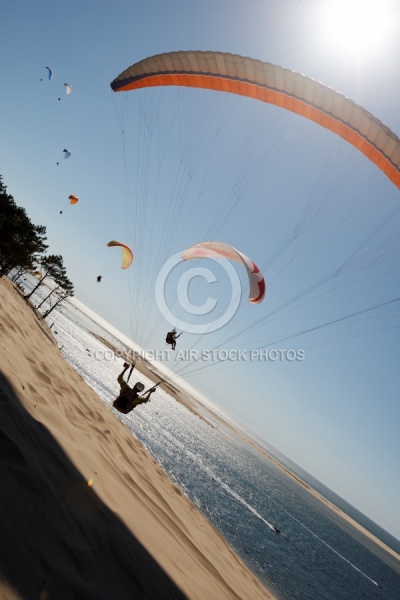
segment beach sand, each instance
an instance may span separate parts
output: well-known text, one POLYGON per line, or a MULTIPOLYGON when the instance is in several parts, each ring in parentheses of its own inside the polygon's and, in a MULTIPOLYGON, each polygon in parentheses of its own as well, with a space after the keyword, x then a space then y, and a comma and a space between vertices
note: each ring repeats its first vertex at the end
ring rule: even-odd
POLYGON ((10 600, 26 598, 41 600, 81 598, 86 600, 186 598, 201 599, 265 599, 274 597, 262 585, 129 431, 115 416, 63 357, 47 325, 23 299, 11 282, 2 277, 0 286, 0 598, 10 600))

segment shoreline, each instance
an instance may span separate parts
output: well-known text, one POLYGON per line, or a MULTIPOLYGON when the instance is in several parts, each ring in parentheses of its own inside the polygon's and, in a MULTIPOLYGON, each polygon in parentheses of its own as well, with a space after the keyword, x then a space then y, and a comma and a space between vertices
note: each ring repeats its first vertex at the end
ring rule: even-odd
MULTIPOLYGON (((176 385, 171 387, 168 383, 162 383, 160 387, 178 401, 211 426, 215 428, 215 420, 234 434, 268 460, 303 488, 326 508, 334 521, 369 549, 390 565, 395 570, 400 573, 400 555, 341 509, 285 466, 238 428, 228 422, 194 397, 187 394, 176 385), (212 416, 207 420, 207 412, 212 416)), ((153 366, 148 360, 141 358, 136 361, 136 369, 155 383, 159 375, 153 371, 153 366)), ((129 363, 129 355, 100 335, 92 333, 95 338, 129 363)))
MULTIPOLYGON (((83 485, 103 503, 102 513, 111 510, 127 529, 120 536, 130 535, 144 546, 138 555, 154 562, 161 570, 151 583, 145 574, 134 571, 134 577, 145 577, 144 586, 155 585, 157 600, 165 585, 171 585, 177 599, 182 591, 186 597, 201 600, 205 597, 248 600, 274 599, 274 595, 249 569, 146 451, 141 444, 115 416, 66 360, 49 328, 32 306, 26 303, 10 281, 0 279, 0 366, 16 393, 16 402, 26 414, 21 414, 22 421, 28 414, 53 436, 83 478, 83 485)), ((200 418, 226 436, 235 435, 305 489, 336 523, 400 573, 399 555, 310 486, 244 432, 174 384, 173 391, 165 390, 200 418)), ((3 464, 2 433, 6 433, 6 441, 18 435, 17 420, 7 431, 1 413, 4 387, 0 380, 0 468, 3 464)), ((5 462, 14 470, 19 460, 16 455, 28 456, 35 451, 27 436, 13 455, 6 456, 5 462)), ((143 359, 136 363, 137 370, 156 383, 162 376, 150 362, 143 359)), ((25 491, 26 501, 23 515, 18 517, 29 532, 28 515, 37 490, 28 485, 25 491)), ((0 596, 4 592, 8 600, 21 600, 22 596, 9 593, 10 584, 0 567, 0 596)), ((37 548, 28 561, 47 560, 37 548)), ((108 347, 117 350, 122 360, 120 349, 96 334, 96 338, 108 347)), ((50 462, 49 470, 57 479, 60 464, 50 462)), ((64 570, 75 571, 54 553, 64 570)), ((9 496, 14 504, 19 500, 16 489, 9 496)), ((99 578, 109 571, 108 563, 103 565, 99 578)), ((69 531, 62 531, 61 538, 68 538, 69 531)), ((0 488, 0 506, 5 494, 0 488)), ((19 533, 22 543, 27 533, 19 533)), ((36 523, 37 513, 29 517, 36 523)), ((106 548, 100 547, 99 552, 106 554, 106 548)), ((115 557, 121 551, 114 548, 115 557)), ((130 598, 122 593, 119 598, 130 598)), ((40 464, 40 474, 44 467, 40 464)))

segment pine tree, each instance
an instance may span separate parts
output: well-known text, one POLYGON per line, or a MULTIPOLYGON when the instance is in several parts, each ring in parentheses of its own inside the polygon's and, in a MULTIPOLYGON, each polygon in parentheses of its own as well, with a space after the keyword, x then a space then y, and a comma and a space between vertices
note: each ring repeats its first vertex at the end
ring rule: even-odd
POLYGON ((17 206, 12 196, 7 193, 7 189, 3 182, 2 176, 0 174, 0 277, 7 275, 13 268, 28 270, 33 268, 37 256, 43 253, 48 247, 45 243, 46 227, 33 225, 26 213, 25 209, 17 206))

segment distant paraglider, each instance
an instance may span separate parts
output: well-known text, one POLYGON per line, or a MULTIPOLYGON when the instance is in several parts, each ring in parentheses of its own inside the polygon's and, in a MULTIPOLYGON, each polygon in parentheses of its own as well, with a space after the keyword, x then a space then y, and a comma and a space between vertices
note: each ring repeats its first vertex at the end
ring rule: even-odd
MULTIPOLYGON (((52 69, 50 67, 46 66, 45 68, 47 69, 47 78, 48 80, 52 80, 54 75, 54 73, 52 69)), ((67 95, 71 94, 72 92, 72 86, 68 83, 64 83, 65 93, 67 95)), ((58 100, 61 101, 61 97, 58 97, 58 100)), ((41 81, 43 81, 43 78, 41 78, 41 81)))
POLYGON ((181 253, 181 258, 184 260, 199 258, 226 258, 243 264, 247 272, 249 280, 250 290, 248 299, 251 303, 256 304, 261 303, 265 295, 266 286, 263 275, 253 261, 230 245, 222 242, 214 242, 204 242, 193 245, 181 253))
MULTIPOLYGON (((71 152, 67 149, 64 148, 63 152, 64 154, 64 159, 66 159, 70 157, 71 156, 71 152)), ((59 165, 59 162, 57 162, 57 165, 59 165)))
MULTIPOLYGON (((76 196, 72 194, 68 196, 69 202, 70 205, 74 205, 78 203, 79 201, 78 197, 76 197, 76 196)), ((62 212, 64 211, 60 210, 60 214, 64 213, 62 212)))
MULTIPOLYGON (((70 84, 66 83, 64 83, 65 91, 66 95, 68 95, 72 93, 72 86, 70 84)), ((59 96, 58 100, 60 101, 61 99, 59 96)))
MULTIPOLYGON (((126 245, 116 240, 112 240, 106 244, 109 247, 120 247, 122 252, 122 256, 121 269, 125 269, 129 268, 133 261, 133 253, 131 249, 126 245)), ((98 275, 96 279, 97 282, 100 283, 104 275, 98 275)))
MULTIPOLYGON (((48 80, 51 80, 53 77, 53 72, 51 68, 47 66, 45 68, 47 69, 48 73, 48 80)), ((43 81, 42 77, 41 80, 42 81, 43 81)))
POLYGON ((111 240, 107 245, 109 247, 120 247, 122 251, 122 258, 121 269, 126 269, 132 264, 133 260, 133 253, 131 249, 126 245, 122 243, 115 240, 111 240))

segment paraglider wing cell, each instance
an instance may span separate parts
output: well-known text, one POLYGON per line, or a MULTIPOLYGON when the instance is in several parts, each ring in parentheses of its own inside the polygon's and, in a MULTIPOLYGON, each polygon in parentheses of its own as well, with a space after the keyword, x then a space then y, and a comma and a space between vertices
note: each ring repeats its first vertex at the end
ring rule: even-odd
POLYGON ((190 247, 181 253, 181 258, 184 260, 199 258, 224 258, 238 262, 244 265, 246 269, 249 281, 250 290, 248 300, 252 303, 256 304, 261 303, 265 295, 266 287, 263 275, 253 261, 230 245, 222 242, 215 242, 211 241, 196 244, 190 247))
POLYGON ((111 240, 107 245, 109 247, 120 247, 122 252, 122 260, 121 267, 122 269, 126 269, 132 264, 133 260, 133 254, 131 249, 126 245, 122 243, 115 240, 111 240))
POLYGON ((400 189, 400 139, 387 127, 369 112, 343 95, 320 83, 300 74, 278 66, 238 55, 220 52, 182 51, 166 53, 147 58, 131 66, 112 81, 111 88, 117 92, 157 86, 179 86, 210 89, 233 93, 254 98, 286 109, 303 116, 332 131, 353 145, 382 170, 395 185, 400 189))

